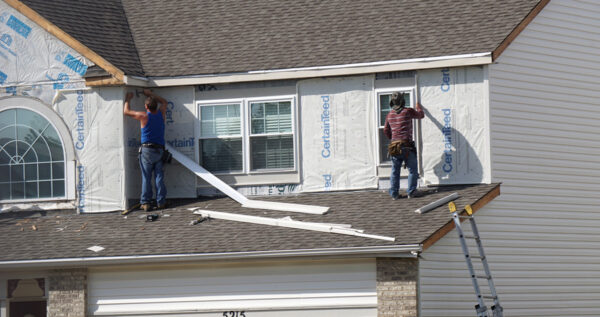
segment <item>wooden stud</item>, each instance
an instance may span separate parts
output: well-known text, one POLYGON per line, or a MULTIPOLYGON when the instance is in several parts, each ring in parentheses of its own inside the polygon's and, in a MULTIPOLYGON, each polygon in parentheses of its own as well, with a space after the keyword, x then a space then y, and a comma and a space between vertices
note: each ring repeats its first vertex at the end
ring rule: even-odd
POLYGON ((92 78, 85 78, 86 86, 89 87, 110 86, 121 86, 126 84, 122 81, 114 77, 94 77, 92 78))

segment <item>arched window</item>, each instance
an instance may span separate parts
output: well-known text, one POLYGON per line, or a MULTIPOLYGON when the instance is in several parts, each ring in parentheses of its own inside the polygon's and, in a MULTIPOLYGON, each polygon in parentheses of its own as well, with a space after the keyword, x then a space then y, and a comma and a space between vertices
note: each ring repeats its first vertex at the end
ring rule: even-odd
POLYGON ((65 152, 62 141, 56 129, 45 117, 34 111, 23 108, 13 108, 0 111, 0 201, 13 201, 38 199, 65 198, 66 178, 65 152))

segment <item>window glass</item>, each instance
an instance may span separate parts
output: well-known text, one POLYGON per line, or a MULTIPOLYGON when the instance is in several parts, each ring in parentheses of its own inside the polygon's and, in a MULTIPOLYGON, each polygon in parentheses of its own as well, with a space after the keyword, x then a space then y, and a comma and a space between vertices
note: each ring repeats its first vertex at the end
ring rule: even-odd
POLYGON ((294 168, 294 162, 293 139, 292 135, 285 135, 281 136, 259 136, 251 138, 251 147, 252 151, 251 166, 252 170, 263 169, 294 168))
POLYGON ((65 197, 65 169, 64 154, 62 142, 56 130, 44 117, 30 110, 24 109, 11 109, 0 112, 0 200, 12 200, 65 197))
POLYGON ((226 139, 203 139, 199 140, 200 147, 201 165, 206 169, 212 172, 226 172, 243 171, 243 165, 242 138, 228 138, 226 139))
POLYGON ((201 135, 204 137, 224 136, 235 135, 240 135, 241 133, 240 104, 227 104, 225 105, 213 105, 201 106, 201 135))
POLYGON ((291 101, 282 101, 279 102, 251 103, 251 134, 267 134, 292 132, 291 101))

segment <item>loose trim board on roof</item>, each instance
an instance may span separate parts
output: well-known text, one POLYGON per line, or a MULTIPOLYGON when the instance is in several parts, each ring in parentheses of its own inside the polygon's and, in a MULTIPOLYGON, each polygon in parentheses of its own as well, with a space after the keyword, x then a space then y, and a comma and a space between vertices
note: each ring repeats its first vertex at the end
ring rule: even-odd
POLYGON ((224 212, 205 210, 197 208, 193 208, 194 214, 198 214, 204 217, 227 220, 274 226, 293 228, 313 231, 335 233, 362 237, 390 241, 395 241, 395 237, 368 234, 364 234, 362 230, 349 228, 346 226, 337 226, 333 224, 308 222, 297 221, 289 218, 282 218, 278 219, 246 215, 224 212))
POLYGON ((198 164, 173 148, 173 147, 167 144, 166 147, 168 151, 172 153, 174 159, 181 163, 185 167, 204 180, 231 198, 240 203, 242 207, 251 208, 285 211, 314 214, 325 214, 329 209, 329 207, 316 206, 312 205, 295 204, 287 203, 263 201, 251 200, 241 194, 198 164))
POLYGON ((442 205, 445 203, 452 201, 458 198, 459 194, 455 192, 455 193, 452 194, 440 199, 433 202, 415 210, 415 213, 421 214, 425 213, 442 205))

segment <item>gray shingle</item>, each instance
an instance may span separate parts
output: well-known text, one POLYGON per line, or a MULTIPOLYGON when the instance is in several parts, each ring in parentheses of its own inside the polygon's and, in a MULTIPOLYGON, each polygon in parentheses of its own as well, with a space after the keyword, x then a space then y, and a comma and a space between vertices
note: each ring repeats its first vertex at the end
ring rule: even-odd
POLYGON ((406 0, 312 1, 308 0, 292 1, 271 0, 243 1, 218 0, 208 1, 183 0, 169 1, 156 0, 60 1, 23 0, 28 5, 129 74, 141 74, 142 66, 146 76, 176 76, 229 73, 317 66, 337 65, 488 52, 492 52, 526 16, 540 0, 406 0), (135 44, 129 39, 129 25, 135 44))
POLYGON ((331 210, 325 215, 313 215, 241 208, 239 204, 228 198, 208 198, 185 202, 175 201, 176 206, 164 211, 163 217, 154 222, 145 222, 145 212, 135 211, 124 218, 119 212, 96 214, 76 214, 72 212, 10 212, 0 214, 0 261, 78 258, 93 257, 214 253, 338 248, 419 244, 452 220, 445 205, 423 215, 414 213, 415 209, 456 191, 462 196, 455 202, 459 208, 472 204, 496 188, 500 184, 441 187, 427 196, 409 200, 404 199, 393 201, 384 191, 368 191, 317 193, 260 198, 273 201, 330 206, 331 210), (296 220, 319 222, 352 224, 354 228, 363 229, 365 233, 392 236, 396 238, 395 242, 358 237, 213 219, 193 226, 188 224, 199 217, 191 212, 188 207, 200 207, 206 209, 277 218, 289 216, 296 220), (97 254, 86 249, 95 245, 107 248, 97 254))

